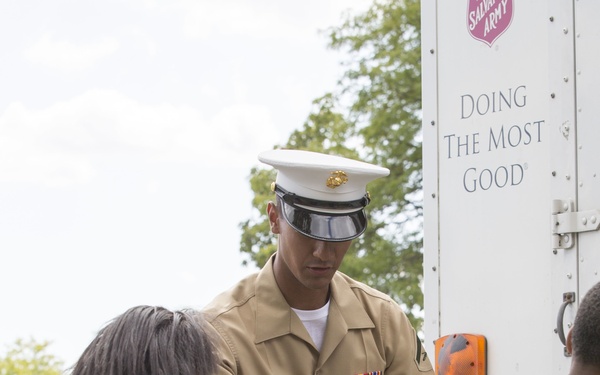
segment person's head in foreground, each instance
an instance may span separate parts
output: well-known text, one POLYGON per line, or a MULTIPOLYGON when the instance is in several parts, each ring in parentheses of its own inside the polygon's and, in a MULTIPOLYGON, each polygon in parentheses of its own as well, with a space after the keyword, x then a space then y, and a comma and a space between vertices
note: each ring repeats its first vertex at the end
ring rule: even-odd
POLYGON ((569 375, 600 375, 600 283, 597 283, 588 291, 581 302, 577 312, 574 324, 567 337, 567 351, 572 354, 572 358, 571 369, 569 375))
POLYGON ((204 328, 202 317, 198 312, 191 310, 172 311, 158 306, 135 306, 115 318, 100 330, 73 367, 72 375, 210 375, 216 373, 216 359, 213 343, 204 328))

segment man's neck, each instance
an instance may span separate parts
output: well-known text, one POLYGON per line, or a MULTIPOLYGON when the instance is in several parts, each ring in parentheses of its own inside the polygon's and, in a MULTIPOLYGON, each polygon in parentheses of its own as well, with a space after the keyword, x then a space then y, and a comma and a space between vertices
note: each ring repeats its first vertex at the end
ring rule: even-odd
POLYGON ((331 284, 327 288, 317 289, 310 289, 300 283, 289 271, 289 269, 278 264, 278 259, 275 257, 273 265, 274 274, 276 282, 283 295, 290 307, 302 310, 315 310, 321 308, 329 301, 331 284))
POLYGON ((596 366, 581 364, 574 358, 573 359, 569 375, 600 375, 600 368, 596 366))

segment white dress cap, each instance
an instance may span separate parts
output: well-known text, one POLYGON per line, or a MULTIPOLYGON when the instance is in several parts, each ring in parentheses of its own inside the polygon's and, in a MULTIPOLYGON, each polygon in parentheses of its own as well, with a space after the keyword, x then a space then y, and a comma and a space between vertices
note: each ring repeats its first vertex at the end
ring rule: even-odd
POLYGON ((365 196, 367 183, 377 178, 389 175, 389 169, 360 161, 337 156, 307 151, 278 149, 261 153, 257 158, 262 162, 270 165, 278 170, 276 184, 288 191, 303 197, 324 201, 341 202, 357 200, 365 196))
POLYGON ((258 158, 261 162, 271 165, 278 171, 274 189, 276 194, 281 198, 283 216, 292 227, 306 236, 323 241, 349 241, 359 236, 366 230, 367 220, 364 208, 370 201, 366 188, 367 183, 377 178, 389 175, 389 169, 367 163, 342 157, 307 151, 278 149, 261 153, 258 158))

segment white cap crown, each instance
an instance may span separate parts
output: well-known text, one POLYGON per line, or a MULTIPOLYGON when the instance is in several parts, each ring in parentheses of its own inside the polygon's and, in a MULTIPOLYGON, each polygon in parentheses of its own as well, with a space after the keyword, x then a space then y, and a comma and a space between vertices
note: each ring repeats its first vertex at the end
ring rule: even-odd
POLYGON ((296 194, 302 197, 323 201, 344 202, 360 199, 366 194, 366 186, 371 180, 389 175, 389 169, 360 161, 342 157, 301 150, 289 150, 279 149, 261 153, 258 158, 262 162, 270 165, 278 170, 276 184, 289 192, 296 194))

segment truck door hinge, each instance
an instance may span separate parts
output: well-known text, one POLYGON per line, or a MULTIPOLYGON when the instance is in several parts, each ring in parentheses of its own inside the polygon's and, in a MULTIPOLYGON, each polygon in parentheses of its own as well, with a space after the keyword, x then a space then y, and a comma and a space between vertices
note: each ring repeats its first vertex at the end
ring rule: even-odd
POLYGON ((575 241, 575 233, 598 230, 600 227, 600 209, 578 212, 574 211, 574 203, 570 200, 553 200, 552 205, 552 220, 553 246, 556 249, 564 249, 573 248, 575 241))

